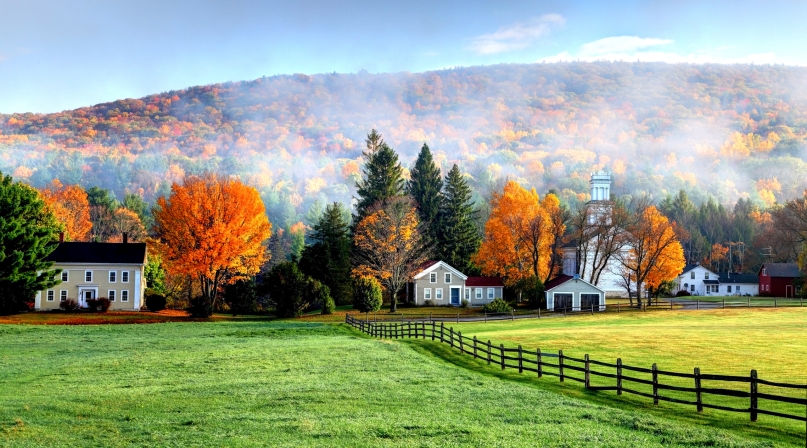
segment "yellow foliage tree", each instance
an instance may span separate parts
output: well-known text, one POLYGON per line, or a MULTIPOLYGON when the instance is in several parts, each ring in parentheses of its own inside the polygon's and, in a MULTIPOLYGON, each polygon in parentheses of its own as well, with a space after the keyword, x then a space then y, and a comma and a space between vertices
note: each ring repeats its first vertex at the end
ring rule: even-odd
POLYGON ((90 208, 86 191, 77 185, 65 186, 56 178, 48 187, 39 190, 49 210, 64 227, 66 241, 84 241, 88 239, 88 235, 93 226, 90 217, 90 208))

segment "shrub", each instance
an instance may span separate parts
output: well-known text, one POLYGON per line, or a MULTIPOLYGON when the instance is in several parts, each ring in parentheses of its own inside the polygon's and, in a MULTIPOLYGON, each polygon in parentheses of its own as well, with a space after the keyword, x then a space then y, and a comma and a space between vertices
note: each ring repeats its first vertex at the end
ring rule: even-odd
POLYGON ((487 313, 508 313, 512 311, 512 307, 505 301, 501 298, 497 298, 491 302, 487 304, 483 307, 483 311, 487 313))
POLYGON ((362 277, 355 280, 353 290, 354 304, 354 308, 362 312, 367 312, 378 311, 382 304, 382 289, 380 284, 375 278, 369 277, 362 277))
POLYGON ((332 314, 335 310, 335 303, 332 297, 329 295, 326 299, 323 305, 322 310, 322 314, 332 314))
POLYGON ((146 296, 145 304, 148 309, 153 312, 158 312, 164 310, 166 306, 166 298, 161 294, 155 293, 157 292, 152 292, 146 296))
POLYGON ((232 315, 253 313, 257 306, 257 287, 254 279, 242 279, 230 284, 225 285, 224 290, 224 301, 228 306, 232 315))
POLYGON ((74 311, 78 309, 78 302, 74 299, 69 298, 65 300, 60 302, 60 309, 64 310, 65 311, 74 311))
POLYGON ((88 299, 86 302, 89 310, 93 312, 106 312, 110 307, 111 303, 109 299, 105 297, 93 299, 88 299))
POLYGON ((423 302, 423 306, 428 307, 432 307, 436 306, 435 302, 433 300, 429 299, 423 302))
POLYGON ((461 302, 461 308, 467 308, 471 305, 470 304, 469 300, 465 299, 464 298, 461 302))
POLYGON ((203 296, 199 295, 194 297, 189 300, 189 305, 188 310, 192 317, 203 317, 205 318, 211 316, 213 312, 213 304, 203 296))
POLYGON ((519 281, 517 286, 522 294, 522 299, 526 300, 530 308, 541 308, 545 306, 544 287, 543 283, 537 276, 532 276, 527 278, 526 278, 519 281))
POLYGON ((295 317, 301 315, 303 311, 317 299, 318 295, 317 288, 313 280, 300 271, 297 264, 293 262, 283 262, 272 268, 264 281, 264 287, 269 297, 269 301, 275 308, 276 317, 285 318, 295 317))
POLYGON ((685 290, 680 290, 676 293, 676 297, 689 296, 692 294, 689 291, 685 290))

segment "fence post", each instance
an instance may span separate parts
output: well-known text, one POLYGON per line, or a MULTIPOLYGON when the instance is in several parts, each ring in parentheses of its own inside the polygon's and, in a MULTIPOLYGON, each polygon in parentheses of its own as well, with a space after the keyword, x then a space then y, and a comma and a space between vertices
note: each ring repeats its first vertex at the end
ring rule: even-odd
POLYGON ((490 365, 491 363, 491 353, 492 349, 491 342, 489 339, 487 342, 487 364, 490 365))
POLYGON ((654 405, 658 405, 659 398, 658 397, 658 379, 657 366, 655 362, 652 366, 652 370, 653 392, 653 397, 654 405))
POLYGON ((458 332, 458 336, 459 346, 461 354, 464 354, 464 346, 461 332, 458 332))
POLYGON ((475 335, 473 338, 473 353, 474 359, 476 359, 478 358, 477 351, 477 338, 475 335))
POLYGON ((563 354, 562 350, 559 350, 558 362, 559 370, 559 376, 560 382, 564 382, 563 361, 563 354))
POLYGON ((511 320, 514 320, 514 311, 515 310, 511 309, 511 320))
POLYGON ((484 321, 486 324, 487 320, 487 314, 488 313, 484 312, 484 321))
POLYGON ((593 315, 594 307, 593 302, 591 305, 591 315, 593 315))
POLYGON ((523 364, 522 347, 520 344, 518 347, 518 362, 519 374, 523 373, 523 364))
POLYGON ((696 394, 696 402, 697 412, 702 413, 703 411, 701 384, 700 370, 697 366, 694 370, 694 375, 696 394))
POLYGON ((774 306, 776 309, 777 305, 777 299, 778 298, 774 297, 774 306))
POLYGON ((459 323, 459 318, 460 314, 458 311, 457 315, 457 319, 456 322, 459 323))
POLYGON ((454 347, 453 342, 454 344, 454 336, 453 327, 450 328, 450 334, 449 332, 450 338, 450 347, 452 348, 454 347))
POLYGON ((540 348, 537 348, 537 374, 538 378, 542 378, 542 359, 541 352, 540 348))
POLYGON ((432 329, 431 334, 431 340, 434 341, 435 339, 436 324, 432 319, 431 324, 432 329))
POLYGON ((722 308, 725 309, 725 296, 722 300, 722 308))
POLYGON ((617 304, 618 313, 620 313, 621 304, 619 301, 617 304))
POLYGON ((503 344, 500 344, 500 348, 501 364, 501 369, 504 370, 505 368, 504 348, 503 344))
POLYGON ((673 310, 673 303, 671 299, 670 302, 670 310, 673 310))
POLYGON ((749 308, 750 308, 750 295, 747 299, 747 303, 749 308))
POLYGON ((617 378, 617 382, 616 386, 617 390, 617 395, 622 395, 622 362, 621 358, 617 358, 617 370, 616 374, 617 378))
POLYGON ((590 359, 588 354, 585 354, 584 358, 585 362, 585 388, 590 388, 590 359))
POLYGON ((440 342, 442 343, 446 342, 444 340, 444 324, 445 323, 441 322, 440 331, 440 342))
POLYGON ((696 299, 696 309, 699 310, 699 299, 700 298, 696 299))
POLYGON ((758 393, 757 370, 751 370, 750 375, 750 418, 751 422, 756 422, 758 415, 757 408, 758 410, 758 393))

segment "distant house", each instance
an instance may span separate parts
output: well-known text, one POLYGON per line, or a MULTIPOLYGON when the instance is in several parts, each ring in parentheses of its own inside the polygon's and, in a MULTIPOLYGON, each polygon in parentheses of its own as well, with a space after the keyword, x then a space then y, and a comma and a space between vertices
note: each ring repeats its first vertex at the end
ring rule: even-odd
POLYGON ((720 282, 718 274, 698 264, 691 264, 684 267, 682 272, 677 278, 677 291, 684 290, 688 291, 692 295, 718 295, 720 282))
POLYGON ((732 273, 719 273, 719 294, 724 295, 748 295, 755 296, 759 295, 759 280, 758 276, 754 274, 732 273))
POLYGON ((46 259, 54 263, 53 268, 63 270, 58 276, 61 283, 49 289, 38 292, 35 299, 35 310, 54 310, 60 308, 60 303, 68 299, 76 300, 81 307, 86 307, 86 300, 105 297, 111 301, 111 310, 139 310, 143 302, 143 297, 146 286, 144 271, 147 260, 146 243, 127 243, 61 242, 46 259))
POLYGON ((545 283, 546 306, 549 311, 566 309, 569 311, 584 311, 588 310, 601 311, 605 311, 605 301, 606 291, 584 280, 574 276, 565 275, 561 275, 545 283))
POLYGON ((503 298, 503 284, 502 279, 495 277, 469 277, 446 263, 442 261, 429 261, 422 266, 420 271, 414 277, 413 285, 410 289, 413 293, 414 304, 422 305, 428 300, 437 305, 444 305, 461 306, 463 298, 472 306, 482 306, 492 301, 496 298, 503 298))
POLYGON ((802 291, 797 290, 793 283, 796 278, 800 277, 801 273, 796 263, 765 263, 760 268, 758 272, 759 294, 764 296, 787 297, 793 297, 802 291))

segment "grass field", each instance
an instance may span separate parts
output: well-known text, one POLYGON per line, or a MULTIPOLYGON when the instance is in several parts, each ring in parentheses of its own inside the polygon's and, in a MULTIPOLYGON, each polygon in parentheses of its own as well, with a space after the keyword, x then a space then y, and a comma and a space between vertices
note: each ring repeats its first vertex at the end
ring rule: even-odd
POLYGON ((147 324, 143 325, 0 325, 0 445, 5 446, 376 446, 752 446, 798 445, 799 439, 792 434, 760 431, 754 428, 725 429, 702 426, 699 419, 667 416, 649 407, 610 407, 546 390, 538 381, 514 378, 483 365, 457 365, 468 361, 430 342, 374 340, 339 324, 253 321, 147 324))

